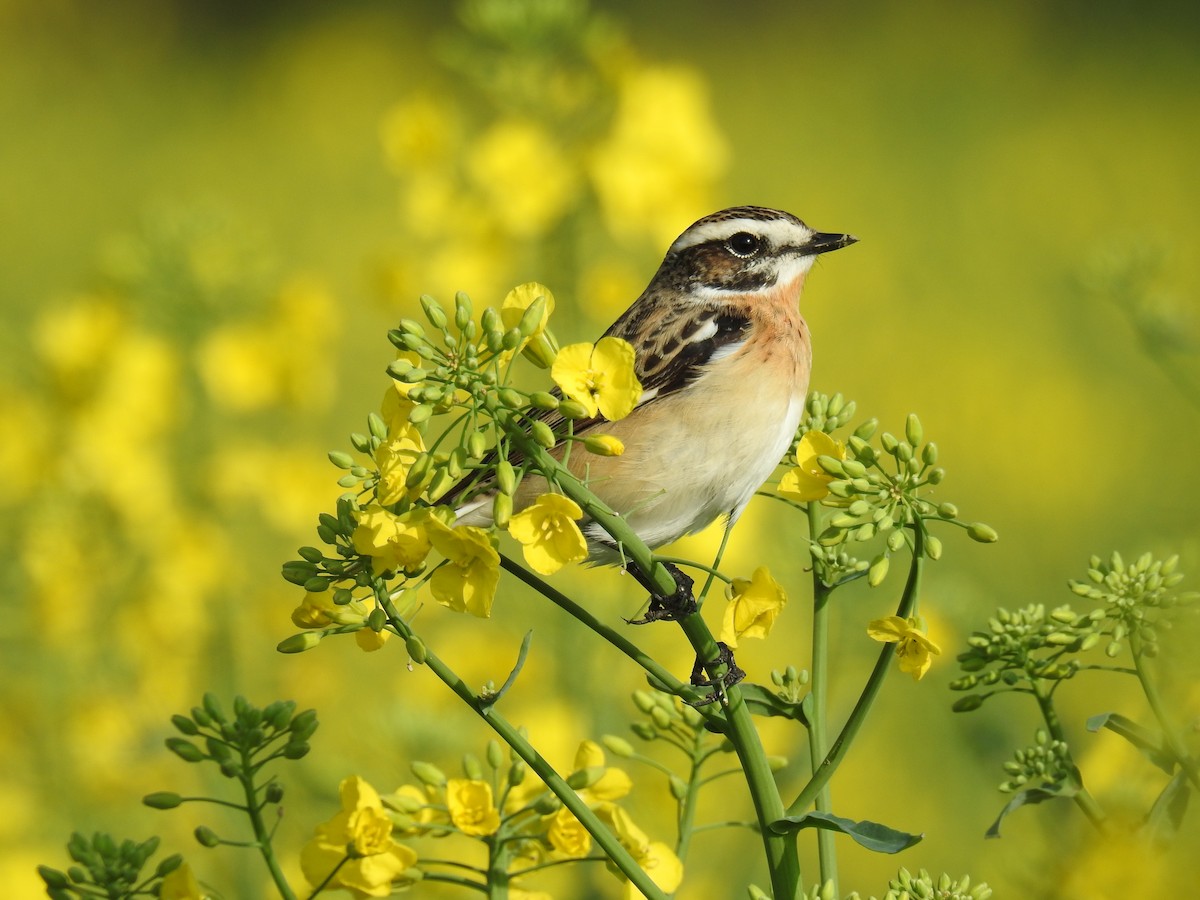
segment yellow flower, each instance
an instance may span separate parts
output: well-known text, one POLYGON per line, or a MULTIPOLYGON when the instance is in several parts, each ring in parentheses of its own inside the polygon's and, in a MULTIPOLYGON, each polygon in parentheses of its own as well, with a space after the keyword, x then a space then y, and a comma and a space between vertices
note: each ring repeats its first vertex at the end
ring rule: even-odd
MULTIPOLYGON (((634 823, 625 810, 615 804, 607 803, 597 809, 597 814, 613 831, 620 842, 630 853, 650 878, 660 889, 669 894, 675 891, 683 880, 683 864, 667 844, 660 842, 652 842, 644 832, 634 823)), ((643 895, 630 882, 626 882, 625 898, 636 900, 643 895)))
POLYGON ((932 655, 941 653, 940 648, 927 637, 919 619, 890 616, 885 618, 872 621, 868 626, 868 635, 877 641, 897 644, 896 653, 899 658, 901 672, 911 673, 915 680, 920 680, 932 665, 932 655))
POLYGON ((576 192, 576 173, 551 135, 537 123, 512 119, 498 122, 472 144, 466 163, 469 174, 487 202, 491 213, 506 233, 519 238, 538 236, 544 233, 560 218, 576 192))
POLYGON ((500 310, 502 320, 505 330, 517 327, 528 307, 539 297, 545 297, 545 304, 543 317, 530 337, 542 334, 555 308, 555 299, 549 288, 539 282, 528 282, 511 289, 502 302, 500 310))
POLYGON ((375 789, 357 775, 344 780, 339 787, 342 811, 316 829, 316 834, 301 850, 301 869, 310 883, 317 886, 333 871, 328 887, 346 889, 358 897, 384 897, 392 893, 393 882, 403 878, 403 873, 417 862, 417 855, 411 848, 395 842, 391 835, 393 826, 375 789))
POLYGON ((159 894, 160 900, 205 900, 209 895, 201 891, 199 884, 189 865, 185 862, 173 870, 162 879, 159 894))
POLYGON ((620 338, 603 337, 596 344, 580 343, 564 347, 559 351, 551 370, 552 378, 566 397, 578 401, 586 407, 590 416, 595 416, 598 412, 611 422, 625 417, 635 408, 642 393, 642 386, 637 380, 634 367, 635 351, 629 343, 620 338))
POLYGON ((583 561, 588 555, 587 544, 576 521, 582 516, 582 509, 572 500, 559 494, 543 494, 527 508, 511 517, 509 524, 509 533, 524 546, 525 561, 537 572, 544 575, 552 575, 568 563, 583 561))
POLYGON ((650 233, 657 241, 670 242, 685 223, 693 220, 711 204, 707 196, 727 165, 729 149, 712 116, 705 81, 698 71, 682 67, 645 67, 626 64, 619 73, 617 107, 609 135, 597 145, 589 161, 589 172, 610 231, 620 238, 650 233))
POLYGON ((500 825, 499 813, 494 805, 491 785, 484 780, 464 779, 449 779, 446 785, 446 801, 452 823, 462 832, 469 835, 483 836, 495 833, 500 825))
POLYGON ((587 856, 591 848, 591 837, 573 813, 565 807, 561 807, 556 813, 549 817, 550 821, 546 836, 555 853, 564 858, 581 858, 587 856))
POLYGON ((625 770, 606 766, 606 758, 602 747, 594 741, 586 740, 580 744, 575 758, 573 772, 579 772, 587 769, 598 770, 588 787, 578 792, 581 798, 591 806, 595 806, 600 803, 614 801, 627 795, 632 789, 632 782, 625 770))
POLYGON ((388 437, 375 451, 375 461, 379 471, 379 480, 376 490, 377 501, 385 506, 394 504, 406 499, 411 500, 419 496, 422 488, 420 484, 410 488, 405 484, 410 468, 419 456, 427 450, 420 430, 408 421, 407 416, 415 404, 391 390, 384 401, 384 416, 388 426, 388 437), (393 402, 389 402, 391 397, 398 398, 393 402))
POLYGON ((779 487, 780 496, 802 502, 817 501, 829 495, 828 485, 835 479, 819 466, 818 458, 823 455, 845 460, 845 447, 822 431, 808 431, 802 437, 797 448, 796 457, 797 467, 788 471, 781 480, 779 487))
POLYGON ((750 580, 734 579, 727 590, 728 604, 726 608, 720 639, 731 647, 736 647, 739 639, 743 637, 763 638, 769 634, 787 599, 783 589, 765 567, 758 567, 750 580))
POLYGON ((391 632, 386 629, 377 633, 371 627, 365 627, 355 632, 355 640, 357 645, 365 652, 372 652, 381 649, 386 642, 391 636, 391 632))
POLYGON ((484 618, 489 617, 499 579, 499 556, 486 530, 471 526, 448 527, 439 520, 430 518, 429 535, 435 548, 447 558, 447 564, 441 566, 430 579, 430 588, 435 600, 453 610, 484 618))
POLYGON ((584 442, 585 448, 591 453, 602 456, 614 457, 623 455, 625 448, 624 443, 614 435, 606 434, 588 436, 584 442))
POLYGON ((423 563, 432 548, 429 523, 435 521, 429 508, 414 508, 398 516, 373 503, 358 513, 358 523, 352 537, 354 547, 357 552, 372 558, 372 567, 377 574, 398 569, 413 571, 423 563))

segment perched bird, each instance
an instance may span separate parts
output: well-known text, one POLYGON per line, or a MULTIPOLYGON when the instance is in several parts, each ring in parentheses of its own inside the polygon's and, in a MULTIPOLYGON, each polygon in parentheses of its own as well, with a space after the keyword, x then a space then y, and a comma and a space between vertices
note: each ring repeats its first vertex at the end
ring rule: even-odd
MULTIPOLYGON (((651 549, 700 530, 724 514, 731 526, 786 452, 800 421, 808 388, 811 359, 810 335, 797 304, 804 280, 818 255, 855 243, 852 235, 813 231, 793 214, 747 205, 724 210, 699 219, 675 240, 645 291, 604 334, 629 341, 636 353, 635 372, 643 388, 639 403, 627 417, 614 422, 597 419, 576 423, 576 436, 592 431, 616 436, 624 445, 623 455, 607 457, 572 451, 568 467, 619 514, 651 549)), ((611 538, 596 523, 584 523, 591 562, 612 563, 622 559, 611 538)), ((460 524, 490 524, 492 503, 486 493, 464 501, 458 511, 460 524)), ((542 477, 527 477, 513 499, 518 511, 548 489, 542 477)))

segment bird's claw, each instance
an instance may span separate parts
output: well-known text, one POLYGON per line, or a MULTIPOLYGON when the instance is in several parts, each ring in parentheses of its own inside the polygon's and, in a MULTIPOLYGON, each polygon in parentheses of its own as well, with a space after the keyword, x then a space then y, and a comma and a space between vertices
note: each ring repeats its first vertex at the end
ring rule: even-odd
POLYGON ((698 657, 691 672, 690 683, 694 686, 711 688, 711 691, 700 700, 689 701, 689 705, 696 707, 703 706, 719 701, 725 703, 726 689, 742 681, 747 673, 736 664, 732 650, 723 642, 717 642, 718 656, 706 663, 698 657), (708 671, 723 664, 727 668, 719 677, 713 678, 708 676, 708 671))
POLYGON ((626 620, 627 624, 639 625, 657 621, 677 621, 696 612, 698 608, 692 589, 695 581, 679 569, 674 563, 662 563, 672 575, 676 584, 675 594, 667 595, 651 593, 646 613, 638 618, 626 620))

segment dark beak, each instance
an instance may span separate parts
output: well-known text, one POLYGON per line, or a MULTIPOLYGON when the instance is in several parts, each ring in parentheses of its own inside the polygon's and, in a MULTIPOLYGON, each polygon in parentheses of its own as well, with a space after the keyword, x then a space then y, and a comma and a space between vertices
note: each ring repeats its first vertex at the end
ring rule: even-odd
POLYGON ((847 234, 817 232, 812 234, 810 240, 800 248, 804 255, 819 255, 843 248, 854 243, 858 240, 855 236, 847 234))

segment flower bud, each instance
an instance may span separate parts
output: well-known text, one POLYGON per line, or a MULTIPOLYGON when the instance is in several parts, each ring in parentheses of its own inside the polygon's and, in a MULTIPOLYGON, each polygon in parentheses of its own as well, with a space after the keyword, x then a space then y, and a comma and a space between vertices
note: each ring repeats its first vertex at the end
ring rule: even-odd
POLYGON ((471 459, 477 460, 483 457, 487 450, 487 439, 485 434, 480 431, 475 431, 470 434, 467 443, 467 453, 471 459))
POLYGON ((198 826, 193 832, 196 840, 203 846, 209 848, 213 848, 220 845, 221 841, 219 837, 212 829, 205 826, 198 826))
POLYGON ((482 765, 477 757, 469 752, 463 755, 462 764, 463 772, 468 779, 476 781, 483 779, 483 772, 482 765))
POLYGON ((496 527, 502 529, 506 529, 511 519, 513 508, 513 499, 510 493, 499 492, 494 496, 492 505, 493 521, 496 527))
POLYGON ((465 292, 460 291, 455 294, 455 323, 460 331, 466 328, 468 322, 471 320, 473 311, 471 300, 465 292))
POLYGON ((552 430, 545 422, 539 420, 533 422, 531 428, 531 434, 536 443, 546 449, 551 449, 556 445, 557 441, 552 430))
POLYGON ((532 406, 539 409, 550 411, 556 410, 560 402, 559 398, 546 391, 536 391, 529 396, 529 401, 532 406))
POLYGON ((669 777, 669 789, 672 796, 677 800, 681 800, 687 795, 688 787, 687 782, 678 776, 672 773, 669 777))
POLYGON ((919 446, 923 439, 923 428, 916 414, 911 412, 907 417, 905 430, 908 443, 914 447, 919 446))
POLYGON ((432 325, 439 330, 443 330, 448 322, 445 312, 438 301, 428 294, 422 296, 418 299, 427 318, 432 325))
POLYGON ((613 457, 623 455, 625 448, 623 442, 613 435, 603 434, 586 437, 584 443, 585 449, 596 455, 613 457))
POLYGON ((522 355, 533 364, 542 369, 550 369, 558 352, 554 339, 547 331, 530 338, 522 351, 522 355))
POLYGON ((558 410, 566 419, 583 419, 589 417, 589 410, 585 405, 578 401, 570 399, 565 399, 559 402, 558 410))
POLYGON ((198 762, 207 758, 205 753, 194 744, 189 741, 182 738, 177 738, 171 737, 164 742, 169 750, 186 762, 198 762))
POLYGON ((511 388, 503 388, 499 390, 497 395, 500 402, 505 406, 511 409, 522 409, 525 405, 525 399, 521 393, 511 388))
POLYGON ((447 782, 447 778, 440 768, 430 763, 422 761, 415 761, 411 763, 410 768, 414 775, 425 784, 432 787, 444 787, 447 782))
POLYGON ((606 735, 601 738, 602 745, 611 753, 615 756, 624 758, 628 758, 634 755, 635 751, 632 745, 625 739, 615 735, 606 735))
POLYGON ((876 587, 883 582, 886 577, 890 565, 889 558, 886 554, 880 554, 871 564, 867 575, 868 584, 872 587, 876 587))
POLYGON ((516 476, 514 468, 508 460, 502 460, 497 463, 496 470, 496 474, 497 484, 501 492, 508 495, 512 495, 516 488, 516 476))
POLYGON ((277 652, 286 653, 299 653, 313 648, 321 641, 323 633, 315 631, 305 631, 286 638, 277 644, 277 652))
POLYGON ((971 523, 967 530, 968 536, 977 542, 986 543, 994 542, 998 540, 998 534, 994 529, 982 522, 971 523))
POLYGON ((943 550, 943 545, 941 540, 935 536, 931 535, 926 537, 925 544, 926 553, 931 560, 937 560, 941 558, 943 550))
POLYGON ((426 660, 426 648, 423 642, 418 636, 410 634, 405 640, 406 650, 411 660, 418 665, 423 665, 426 660))
POLYGON ((433 410, 432 406, 423 403, 416 406, 409 412, 408 419, 411 424, 418 425, 429 420, 433 414, 433 410))
POLYGON ((144 796, 142 803, 149 807, 163 810, 177 808, 183 801, 182 797, 178 794, 173 792, 156 792, 144 796))

